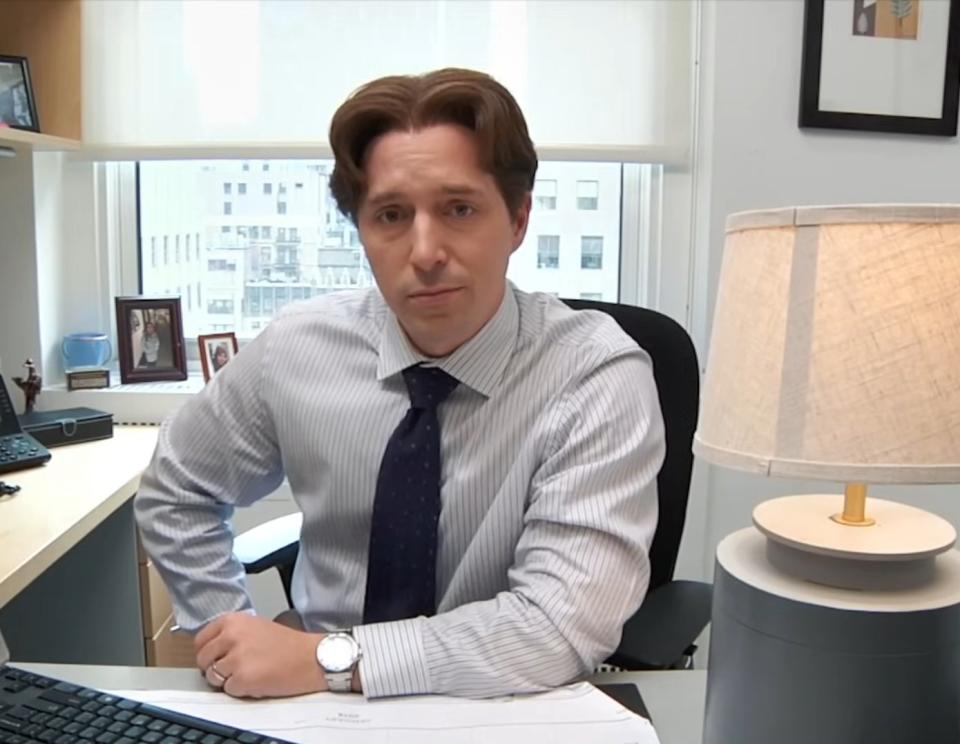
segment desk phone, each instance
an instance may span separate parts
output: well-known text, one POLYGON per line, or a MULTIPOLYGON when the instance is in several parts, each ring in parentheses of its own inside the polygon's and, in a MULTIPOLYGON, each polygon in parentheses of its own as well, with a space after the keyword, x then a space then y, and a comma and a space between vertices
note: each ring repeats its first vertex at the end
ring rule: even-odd
POLYGON ((30 434, 23 432, 4 381, 0 376, 0 473, 32 467, 44 464, 51 458, 51 453, 30 434))

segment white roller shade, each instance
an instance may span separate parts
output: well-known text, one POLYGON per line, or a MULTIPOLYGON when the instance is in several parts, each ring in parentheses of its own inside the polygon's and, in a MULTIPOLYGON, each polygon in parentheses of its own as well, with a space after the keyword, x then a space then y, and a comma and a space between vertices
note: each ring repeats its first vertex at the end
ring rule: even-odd
POLYGON ((344 98, 361 83, 386 74, 422 72, 445 66, 463 66, 487 71, 509 87, 523 107, 541 156, 563 156, 564 151, 617 160, 683 159, 690 131, 694 0, 491 1, 459 0, 368 0, 364 2, 323 0, 97 0, 84 3, 84 140, 91 145, 221 147, 228 143, 265 144, 325 143, 331 115, 344 98))

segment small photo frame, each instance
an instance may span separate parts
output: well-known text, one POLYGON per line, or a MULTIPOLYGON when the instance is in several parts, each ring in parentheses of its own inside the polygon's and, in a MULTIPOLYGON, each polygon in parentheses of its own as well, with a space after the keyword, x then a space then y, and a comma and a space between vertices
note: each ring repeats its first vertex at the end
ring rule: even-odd
POLYGON ((960 86, 960 0, 805 0, 799 126, 954 137, 957 133, 960 86))
POLYGON ((180 298, 117 297, 115 300, 121 383, 125 384, 149 381, 179 381, 187 378, 180 298))
POLYGON ((229 362, 235 357, 239 350, 237 338, 233 332, 202 335, 198 336, 199 352, 203 370, 204 378, 207 382, 229 362))
POLYGON ((4 125, 14 128, 36 132, 40 131, 35 101, 31 84, 27 60, 23 57, 4 55, 0 55, 0 126, 4 125))

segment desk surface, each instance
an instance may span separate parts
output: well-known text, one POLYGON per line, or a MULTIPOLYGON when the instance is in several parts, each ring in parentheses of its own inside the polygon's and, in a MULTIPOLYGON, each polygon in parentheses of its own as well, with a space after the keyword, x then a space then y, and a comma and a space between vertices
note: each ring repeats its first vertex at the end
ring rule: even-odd
POLYGON ((107 517, 134 495, 139 483, 140 474, 149 462, 157 441, 157 427, 116 426, 113 438, 53 448, 50 462, 41 467, 4 474, 2 480, 21 486, 21 490, 12 496, 0 497, 0 607, 4 606, 25 587, 88 534, 107 517))
MULTIPOLYGON (((653 672, 603 674, 593 678, 594 683, 615 682, 628 682, 636 684, 647 705, 662 744, 701 744, 706 682, 706 671, 661 671, 653 672)), ((158 689, 209 690, 197 670, 129 667, 32 664, 16 664, 35 672, 100 689, 158 689)))

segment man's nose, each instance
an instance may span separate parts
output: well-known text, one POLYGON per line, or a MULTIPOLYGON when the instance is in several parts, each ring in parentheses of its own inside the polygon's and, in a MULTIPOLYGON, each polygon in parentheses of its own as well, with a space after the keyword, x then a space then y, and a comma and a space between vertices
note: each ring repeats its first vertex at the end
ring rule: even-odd
POLYGON ((423 271, 429 271, 446 262, 447 256, 445 248, 442 228, 430 214, 419 213, 414 218, 411 230, 411 246, 410 261, 417 268, 423 271))

